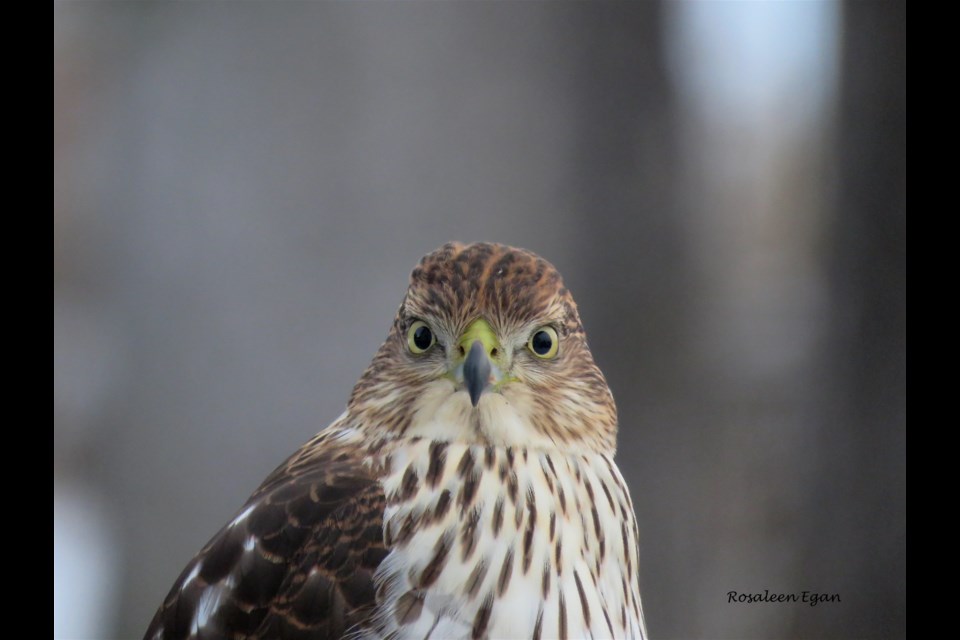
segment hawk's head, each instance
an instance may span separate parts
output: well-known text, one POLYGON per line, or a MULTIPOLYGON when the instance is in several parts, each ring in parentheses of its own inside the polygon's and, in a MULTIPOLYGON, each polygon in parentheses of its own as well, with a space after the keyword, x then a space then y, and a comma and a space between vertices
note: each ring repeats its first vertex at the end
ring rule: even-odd
POLYGON ((347 408, 355 423, 388 433, 442 440, 578 450, 583 448, 612 454, 615 448, 616 411, 612 395, 590 352, 577 310, 555 267, 530 251, 496 244, 481 243, 466 245, 452 242, 425 256, 412 273, 410 284, 389 335, 353 391, 347 408))

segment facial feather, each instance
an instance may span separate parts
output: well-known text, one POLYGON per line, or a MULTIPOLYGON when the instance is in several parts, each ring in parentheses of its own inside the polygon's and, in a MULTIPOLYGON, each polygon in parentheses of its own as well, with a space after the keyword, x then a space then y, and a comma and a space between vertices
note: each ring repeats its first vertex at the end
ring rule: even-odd
POLYGON ((451 243, 424 257, 411 274, 409 287, 393 323, 389 336, 353 391, 348 408, 358 422, 397 436, 416 435, 469 443, 536 446, 574 450, 585 447, 597 452, 614 453, 616 433, 616 409, 608 388, 590 353, 575 303, 555 267, 535 254, 503 245, 483 243, 468 245, 451 243), (507 382, 481 398, 476 411, 447 374, 458 356, 457 340, 478 317, 487 321, 505 353, 497 354, 507 382), (526 347, 534 331, 543 326, 553 327, 560 343, 556 358, 540 359, 526 347), (406 333, 415 321, 425 322, 437 337, 437 347, 423 354, 411 354, 406 333))

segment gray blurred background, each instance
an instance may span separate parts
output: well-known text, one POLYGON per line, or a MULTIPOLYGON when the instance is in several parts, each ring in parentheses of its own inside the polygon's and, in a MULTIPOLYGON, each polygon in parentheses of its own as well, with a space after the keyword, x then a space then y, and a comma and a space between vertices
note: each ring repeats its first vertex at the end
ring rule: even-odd
POLYGON ((905 636, 905 7, 898 3, 153 3, 54 3, 54 636, 66 638, 137 638, 181 568, 279 462, 342 411, 350 389, 383 339, 416 260, 446 240, 492 240, 531 248, 558 265, 579 303, 593 349, 618 399, 621 418, 619 461, 632 488, 640 524, 644 605, 653 638, 876 638, 905 636), (821 604, 729 604, 726 593, 764 591, 840 593, 841 602, 821 604))

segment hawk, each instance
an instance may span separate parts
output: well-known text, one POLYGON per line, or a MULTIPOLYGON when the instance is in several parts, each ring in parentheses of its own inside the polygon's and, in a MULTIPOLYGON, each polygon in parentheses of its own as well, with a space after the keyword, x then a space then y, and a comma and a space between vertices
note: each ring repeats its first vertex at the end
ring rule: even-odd
POLYGON ((645 638, 638 574, 638 529, 628 489, 614 461, 617 421, 614 399, 590 352, 574 301, 553 265, 529 251, 496 244, 449 244, 420 259, 387 338, 351 393, 346 411, 269 475, 232 520, 187 565, 155 615, 145 638, 645 638))

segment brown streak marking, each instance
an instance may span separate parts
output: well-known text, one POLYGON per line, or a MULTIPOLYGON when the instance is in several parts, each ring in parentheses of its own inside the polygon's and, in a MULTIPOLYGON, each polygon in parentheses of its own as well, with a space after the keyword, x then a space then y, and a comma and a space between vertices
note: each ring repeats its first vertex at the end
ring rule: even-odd
POLYGON ((425 588, 431 586, 439 577, 447 560, 455 535, 452 529, 441 535, 434 547, 434 556, 422 572, 419 583, 420 588, 425 588))
POLYGON ((471 474, 474 468, 474 459, 471 447, 468 446, 465 450, 458 465, 457 471, 459 476, 462 478, 466 478, 470 474, 471 474))
POLYGON ((552 567, 548 559, 544 563, 541 585, 542 591, 542 596, 544 600, 547 598, 550 591, 551 582, 550 577, 552 567))
MULTIPOLYGON (((542 603, 538 610, 538 614, 533 632, 532 640, 540 640, 542 631, 543 613, 543 608, 542 603)), ((613 637, 612 632, 610 637, 613 637)))
POLYGON ((512 550, 508 550, 504 560, 498 580, 497 591, 497 596, 502 596, 508 588, 513 572, 513 563, 514 555, 512 550))
POLYGON ((613 479, 617 486, 620 491, 621 495, 628 493, 624 485, 615 469, 613 462, 604 454, 602 457, 608 468, 610 475, 613 479))
POLYGON ((477 539, 477 527, 480 517, 480 511, 475 507, 470 513, 463 525, 461 533, 461 544, 462 550, 461 557, 464 562, 470 557, 476 545, 477 539))
POLYGON ((433 515, 433 519, 435 522, 443 519, 449 509, 451 502, 451 494, 449 490, 446 489, 441 492, 436 504, 433 515))
POLYGON ((410 590, 400 597, 397 603, 397 607, 395 611, 395 617, 398 624, 403 625, 410 624, 417 621, 421 614, 425 597, 423 593, 415 590, 410 590))
POLYGON ((532 486, 527 493, 527 505, 529 513, 526 531, 524 535, 523 548, 523 561, 522 565, 524 575, 528 572, 532 559, 532 547, 533 535, 535 530, 537 517, 537 510, 532 486))
POLYGON ((471 632, 471 636, 474 640, 478 640, 484 636, 490 619, 493 605, 493 598, 492 594, 488 594, 484 600, 476 616, 471 632))
POLYGON ((502 496, 497 498, 494 509, 492 520, 492 528, 494 537, 497 537, 501 528, 503 521, 503 516, 504 502, 502 496))
POLYGON ((554 476, 555 477, 557 477, 557 473, 552 460, 548 454, 546 457, 545 455, 550 470, 554 476))
POLYGON ((532 527, 528 527, 527 531, 525 532, 523 545, 523 561, 522 566, 523 572, 525 575, 528 571, 532 561, 532 553, 531 555, 533 535, 534 531, 532 527))
POLYGON ((443 474, 446 458, 446 452, 448 445, 446 442, 441 442, 435 441, 430 444, 429 451, 430 462, 426 479, 431 488, 436 488, 443 474))
POLYGON ((585 592, 578 573, 575 569, 574 574, 575 581, 578 591, 585 624, 589 629, 590 623, 590 611, 585 592))
POLYGON ((559 597, 559 636, 561 640, 567 640, 567 623, 565 599, 561 589, 559 597))
POLYGON ((628 546, 628 536, 625 522, 621 522, 621 533, 624 556, 627 567, 627 571, 628 575, 632 575, 632 555, 631 550, 628 546))
POLYGON ((508 483, 507 487, 508 491, 508 495, 512 503, 517 504, 517 496, 519 488, 518 485, 518 480, 517 476, 515 472, 511 470, 508 479, 508 483))
POLYGON ((414 531, 417 527, 419 525, 420 515, 411 512, 407 514, 401 527, 401 528, 396 537, 396 543, 399 545, 405 545, 412 536, 414 531))
MULTIPOLYGON (((639 593, 640 589, 640 584, 639 571, 636 576, 636 592, 639 593)), ((639 601, 638 604, 638 616, 639 614, 639 601)))
MULTIPOLYGON (((584 477, 583 480, 583 484, 586 489, 589 499, 590 497, 591 504, 595 503, 595 497, 593 489, 591 484, 588 478, 584 477)), ((579 471, 579 465, 578 468, 579 471)))
POLYGON ((593 521, 594 527, 594 531, 597 539, 602 541, 601 532, 601 528, 598 511, 595 505, 591 509, 591 513, 593 521))
POLYGON ((601 609, 605 619, 606 625, 607 623, 609 633, 611 638, 613 638, 615 634, 612 625, 606 606, 604 605, 601 609))
POLYGON ((613 498, 610 491, 605 482, 601 482, 601 486, 606 496, 611 512, 615 513, 616 511, 613 498))
POLYGON ((485 561, 480 560, 471 573, 466 584, 467 588, 467 593, 471 599, 475 597, 480 587, 487 572, 488 567, 485 561))
POLYGON ((547 484, 550 493, 554 493, 554 483, 553 479, 548 471, 546 467, 545 468, 542 463, 540 467, 544 478, 547 484))
POLYGON ((472 475, 465 480, 458 495, 457 499, 461 509, 461 517, 472 504, 475 497, 479 482, 477 475, 472 475))
POLYGON ((492 470, 495 464, 496 460, 496 451, 495 446, 489 445, 485 447, 484 460, 485 465, 488 470, 492 470))
POLYGON ((392 472, 393 459, 391 454, 388 454, 384 459, 382 465, 382 470, 385 475, 390 475, 392 472))
POLYGON ((551 512, 550 516, 549 533, 549 538, 550 542, 554 541, 556 530, 556 522, 557 520, 555 512, 551 512))

